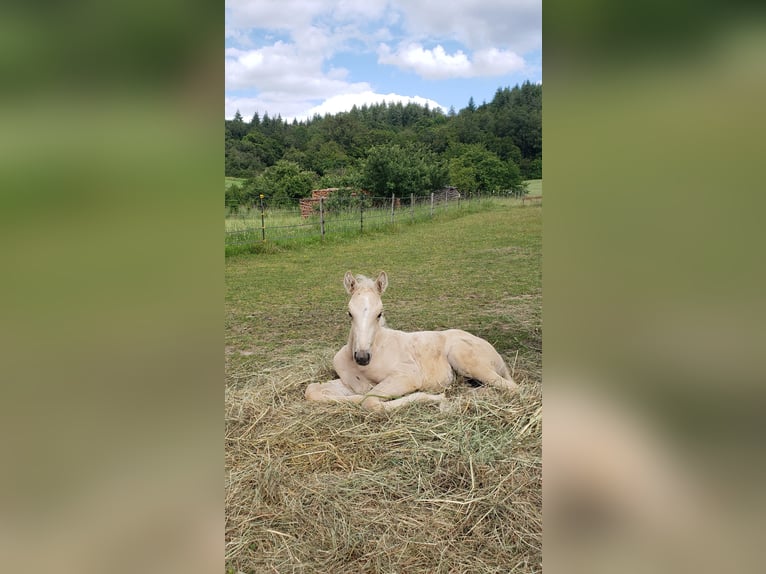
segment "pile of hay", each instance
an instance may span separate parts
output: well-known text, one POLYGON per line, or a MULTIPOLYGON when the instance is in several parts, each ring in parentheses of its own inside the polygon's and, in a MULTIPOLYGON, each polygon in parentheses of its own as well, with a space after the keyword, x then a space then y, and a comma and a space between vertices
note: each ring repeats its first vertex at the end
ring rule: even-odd
POLYGON ((307 403, 302 396, 307 383, 332 379, 328 357, 261 372, 226 390, 226 563, 228 572, 322 572, 345 573, 376 572, 426 573, 483 572, 538 572, 542 570, 541 387, 539 372, 513 372, 522 394, 513 398, 499 391, 456 384, 449 393, 453 406, 443 413, 434 405, 412 405, 390 414, 369 413, 356 406, 307 403))

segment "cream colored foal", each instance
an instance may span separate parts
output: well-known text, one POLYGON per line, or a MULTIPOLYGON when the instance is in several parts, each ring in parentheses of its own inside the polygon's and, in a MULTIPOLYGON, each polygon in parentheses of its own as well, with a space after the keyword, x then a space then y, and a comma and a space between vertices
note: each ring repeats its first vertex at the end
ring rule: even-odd
POLYGON ((355 276, 348 271, 344 278, 344 286, 351 297, 348 305, 351 327, 347 344, 335 355, 333 366, 339 378, 326 383, 311 383, 304 394, 309 401, 356 402, 371 411, 392 410, 412 402, 428 402, 441 403, 445 401, 444 391, 455 379, 456 374, 496 388, 516 391, 517 387, 504 360, 489 342, 462 330, 405 332, 386 328, 381 297, 388 285, 388 276, 382 271, 375 281, 361 275, 355 276))

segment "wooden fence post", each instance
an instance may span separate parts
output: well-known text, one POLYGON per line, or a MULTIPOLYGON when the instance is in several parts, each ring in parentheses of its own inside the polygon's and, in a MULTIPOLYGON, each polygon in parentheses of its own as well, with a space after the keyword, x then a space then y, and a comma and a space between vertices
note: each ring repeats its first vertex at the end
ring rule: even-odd
POLYGON ((394 217, 395 199, 395 194, 392 193, 391 202, 391 222, 393 225, 394 221, 394 217))
POLYGON ((261 218, 262 224, 261 228, 262 232, 262 241, 265 242, 265 228, 264 207, 263 203, 264 195, 260 193, 260 202, 261 218))
POLYGON ((412 193, 411 196, 411 221, 415 222, 414 221, 414 193, 412 193))
POLYGON ((363 220, 364 222, 363 215, 364 208, 363 201, 363 197, 360 197, 360 233, 363 233, 363 220))
POLYGON ((325 233, 324 211, 324 207, 323 205, 324 201, 324 197, 320 197, 319 199, 320 211, 320 226, 321 238, 324 239, 325 233))
POLYGON ((430 212, 430 216, 433 217, 434 209, 434 194, 432 191, 431 196, 431 201, 430 212))

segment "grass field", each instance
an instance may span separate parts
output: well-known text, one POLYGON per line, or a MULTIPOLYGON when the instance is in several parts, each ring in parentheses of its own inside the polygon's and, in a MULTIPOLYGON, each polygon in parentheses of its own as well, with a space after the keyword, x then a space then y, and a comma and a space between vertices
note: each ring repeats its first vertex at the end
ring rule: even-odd
MULTIPOLYGON (((358 208, 324 212, 325 240, 345 239, 359 235, 362 229, 365 233, 396 231, 401 227, 433 220, 447 220, 461 217, 467 214, 489 209, 499 206, 521 205, 521 200, 513 198, 494 198, 453 201, 448 204, 436 204, 432 210, 429 198, 422 198, 411 207, 405 206, 396 209, 392 220, 390 208, 367 208, 362 215, 358 208)), ((262 221, 260 209, 240 209, 235 216, 226 217, 225 251, 227 255, 245 252, 258 252, 273 250, 274 245, 305 245, 322 241, 320 218, 318 214, 303 219, 297 208, 266 209, 262 221), (263 244, 262 222, 265 227, 265 238, 267 243, 263 244)))
MULTIPOLYGON (((488 208, 492 203, 507 206, 522 205, 522 200, 518 198, 495 196, 455 200, 446 203, 437 201, 432 206, 430 196, 416 198, 412 206, 408 199, 403 199, 392 217, 388 198, 373 198, 379 207, 367 207, 361 215, 358 207, 338 208, 326 208, 324 214, 324 236, 351 235, 364 231, 380 231, 395 225, 417 223, 434 218, 455 217, 457 212, 461 214, 488 208)), ((264 246, 259 244, 264 238, 271 243, 284 241, 310 243, 321 239, 321 229, 319 212, 307 218, 301 217, 299 206, 294 207, 266 208, 263 214, 259 206, 242 206, 225 210, 225 243, 227 255, 244 251, 263 251, 264 246)), ((529 195, 538 196, 542 195, 542 180, 528 180, 529 195)))
POLYGON ((235 255, 226 259, 226 554, 228 571, 259 572, 540 572, 541 568, 541 377, 542 356, 541 235, 542 206, 496 206, 492 209, 400 227, 386 233, 372 234, 256 255, 235 255), (430 405, 415 405, 390 414, 368 413, 355 406, 308 404, 302 396, 307 383, 333 379, 331 357, 345 343, 348 327, 342 277, 346 270, 373 275, 383 268, 391 280, 384 299, 389 326, 406 330, 463 328, 489 340, 507 360, 522 391, 517 397, 460 383, 448 392, 454 407, 444 413, 430 405))
POLYGON ((227 189, 231 186, 235 184, 242 185, 246 180, 245 178, 229 177, 225 177, 225 189, 227 189))
POLYGON ((526 180, 527 185, 528 195, 533 196, 539 196, 543 194, 543 184, 542 186, 543 180, 541 179, 534 180, 526 180))

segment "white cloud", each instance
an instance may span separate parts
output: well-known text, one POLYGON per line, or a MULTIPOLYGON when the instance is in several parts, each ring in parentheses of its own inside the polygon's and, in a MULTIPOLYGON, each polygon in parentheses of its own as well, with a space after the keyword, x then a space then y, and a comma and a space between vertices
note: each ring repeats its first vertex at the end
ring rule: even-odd
MULTIPOLYGON (((363 23, 378 20, 384 25, 403 24, 414 40, 457 38, 471 49, 480 49, 494 46, 503 47, 520 53, 541 48, 542 24, 542 0, 455 0, 449 3, 442 0, 368 0, 361 2, 357 0, 225 0, 227 27, 235 27, 240 30, 263 29, 297 31, 322 19, 329 27, 351 23, 363 23)), ((360 26, 360 35, 369 31, 360 26)))
POLYGON ((508 74, 509 73, 522 71, 525 67, 525 60, 517 54, 511 51, 501 50, 494 48, 475 51, 474 54, 473 68, 476 76, 491 76, 508 74))
POLYGON ((453 54, 448 54, 440 44, 432 49, 426 49, 418 43, 410 43, 401 46, 393 53, 387 44, 381 44, 378 50, 378 59, 379 63, 397 66, 403 69, 410 70, 427 79, 468 78, 486 76, 498 76, 523 70, 525 66, 524 60, 515 53, 495 48, 475 51, 472 61, 462 50, 458 50, 453 54))
POLYGON ((441 45, 431 50, 424 49, 420 44, 413 43, 401 47, 393 53, 387 44, 381 44, 378 51, 378 62, 395 66, 413 71, 422 76, 429 79, 440 79, 452 77, 466 77, 470 69, 470 63, 467 57, 461 50, 452 55, 447 54, 441 45))
POLYGON ((392 2, 403 14, 406 29, 413 39, 457 40, 474 50, 487 49, 493 47, 503 48, 521 54, 542 48, 542 0, 460 0, 452 2, 441 0, 419 0, 415 2, 408 0, 392 0, 392 2))
POLYGON ((322 104, 310 108, 303 117, 311 117, 315 114, 323 115, 328 114, 333 114, 350 110, 355 104, 358 108, 365 104, 369 105, 379 103, 395 103, 400 102, 404 104, 411 103, 415 103, 424 106, 427 104, 431 109, 439 108, 445 111, 444 107, 434 100, 417 96, 406 96, 393 93, 385 94, 381 94, 369 91, 358 93, 340 94, 327 99, 322 104))
POLYGON ((434 100, 418 96, 407 96, 394 93, 382 94, 369 90, 354 92, 339 94, 326 99, 318 104, 314 101, 281 101, 270 100, 268 96, 250 97, 227 97, 225 101, 225 117, 231 119, 238 109, 246 121, 250 120, 256 111, 262 116, 266 113, 275 118, 277 114, 275 110, 279 109, 279 114, 286 121, 291 122, 295 117, 299 121, 312 118, 316 114, 322 116, 350 110, 355 105, 359 107, 379 103, 415 103, 421 105, 427 105, 432 109, 439 108, 446 112, 445 107, 434 100))
POLYGON ((324 2, 324 4, 334 4, 332 11, 334 19, 341 22, 368 21, 378 19, 385 15, 388 2, 387 0, 366 0, 362 1, 356 0, 338 0, 334 2, 324 2))
MULTIPOLYGON (((347 110, 352 106, 383 101, 418 101, 417 97, 397 94, 408 89, 389 83, 393 78, 380 70, 387 65, 410 71, 426 79, 497 77, 513 73, 534 71, 539 65, 539 52, 531 54, 529 64, 522 57, 528 50, 539 51, 541 44, 541 0, 417 0, 364 0, 226 0, 225 61, 226 117, 232 117, 237 108, 246 118, 256 111, 289 119, 347 110), (334 59, 341 53, 361 53, 368 58, 377 51, 378 64, 362 70, 357 57, 347 61, 354 74, 334 59)), ((431 107, 440 107, 434 100, 427 100, 431 107)))
POLYGON ((313 19, 327 10, 327 2, 315 0, 226 0, 225 4, 227 25, 237 29, 246 30, 256 28, 276 30, 293 30, 300 29, 310 24, 313 19))
POLYGON ((355 0, 226 0, 226 28, 232 32, 246 32, 253 29, 286 31, 292 34, 299 34, 307 27, 320 24, 330 35, 340 27, 354 25, 357 40, 365 41, 371 31, 367 25, 374 22, 378 28, 397 26, 406 31, 411 41, 433 41, 458 40, 472 50, 495 47, 507 49, 521 54, 542 48, 542 0, 455 0, 449 3, 442 0, 366 0, 362 2, 355 0))
POLYGON ((366 0, 361 2, 357 0, 225 0, 227 25, 243 30, 262 29, 281 30, 298 33, 306 27, 319 20, 324 21, 329 28, 342 24, 358 24, 386 17, 389 0, 366 0))
POLYGON ((297 97, 304 99, 329 97, 338 93, 370 89, 367 82, 350 83, 346 81, 347 71, 339 67, 323 69, 324 59, 318 46, 309 44, 310 49, 306 51, 303 47, 278 41, 273 45, 251 50, 228 48, 225 52, 225 76, 227 90, 255 89, 263 93, 271 93, 276 98, 293 99, 297 97))

